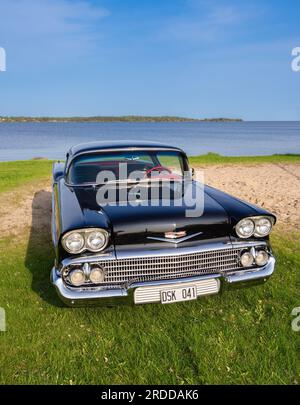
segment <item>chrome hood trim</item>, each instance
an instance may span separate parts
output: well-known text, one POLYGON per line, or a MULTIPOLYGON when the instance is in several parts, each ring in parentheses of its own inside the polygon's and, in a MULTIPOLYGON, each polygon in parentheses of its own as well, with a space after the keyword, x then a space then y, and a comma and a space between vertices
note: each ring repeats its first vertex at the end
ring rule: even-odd
POLYGON ((203 234, 203 232, 199 232, 189 235, 176 239, 167 238, 161 237, 147 237, 147 239, 150 239, 164 242, 168 243, 172 243, 177 245, 178 244, 190 239, 199 235, 203 234))

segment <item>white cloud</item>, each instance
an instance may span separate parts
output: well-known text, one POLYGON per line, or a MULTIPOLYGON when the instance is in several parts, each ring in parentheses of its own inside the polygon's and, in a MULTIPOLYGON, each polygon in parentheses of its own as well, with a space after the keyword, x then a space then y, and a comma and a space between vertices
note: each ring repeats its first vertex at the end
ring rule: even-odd
POLYGON ((99 6, 94 6, 90 2, 82 0, 1 0, 0 5, 0 33, 1 43, 7 50, 16 63, 22 59, 23 66, 31 60, 33 66, 35 60, 37 65, 43 61, 49 63, 54 63, 55 59, 62 60, 79 57, 87 53, 101 37, 101 27, 98 22, 109 15, 109 11, 99 6))
POLYGON ((84 32, 91 23, 95 22, 101 18, 108 16, 109 12, 105 9, 100 7, 95 7, 86 1, 52 0, 1 0, 0 7, 0 32, 9 35, 25 35, 25 37, 41 34, 40 35, 50 34, 54 35, 67 32, 72 33, 84 32))
POLYGON ((213 8, 211 12, 208 16, 208 20, 210 20, 210 24, 219 25, 223 25, 232 24, 240 21, 241 15, 239 11, 233 7, 229 6, 225 7, 223 6, 221 7, 217 7, 213 8))
POLYGON ((189 12, 179 17, 169 18, 159 34, 159 39, 172 40, 185 40, 205 42, 212 41, 229 32, 244 21, 253 17, 257 12, 253 13, 253 10, 246 10, 242 7, 221 4, 214 1, 202 1, 196 2, 193 0, 188 0, 189 12))

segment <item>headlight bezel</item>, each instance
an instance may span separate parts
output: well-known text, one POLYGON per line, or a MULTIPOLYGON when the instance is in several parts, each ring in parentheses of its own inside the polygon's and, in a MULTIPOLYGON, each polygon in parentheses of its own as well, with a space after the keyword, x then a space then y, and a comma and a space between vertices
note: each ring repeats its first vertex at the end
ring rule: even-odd
POLYGON ((83 269, 77 268, 76 268, 72 270, 71 271, 68 276, 69 279, 71 284, 76 287, 78 287, 82 286, 85 282, 86 277, 85 276, 83 269), (76 282, 72 281, 72 275, 76 274, 74 273, 78 273, 82 275, 82 282, 76 282))
POLYGON ((271 217, 264 216, 260 216, 262 217, 257 218, 255 225, 255 229, 254 236, 259 237, 264 237, 268 236, 271 232, 272 231, 273 223, 271 217), (268 232, 263 234, 257 231, 258 224, 260 220, 265 220, 269 221, 270 225, 270 228, 268 232))
POLYGON ((239 238, 244 239, 248 239, 252 237, 261 238, 265 238, 270 235, 271 232, 274 224, 275 223, 275 219, 271 216, 265 215, 262 215, 258 216, 252 216, 243 218, 237 222, 237 223, 234 228, 236 234, 239 238), (242 222, 247 220, 251 220, 254 224, 254 228, 252 233, 248 236, 243 236, 238 230, 239 226, 242 222), (270 223, 270 228, 267 234, 262 234, 257 231, 257 227, 260 220, 265 219, 267 219, 270 223))
POLYGON ((78 252, 82 251, 85 245, 85 241, 84 237, 81 232, 74 231, 74 232, 67 233, 65 237, 63 237, 63 244, 64 248, 67 252, 75 254, 78 252), (72 249, 68 246, 69 238, 77 236, 77 235, 81 238, 81 242, 80 246, 82 246, 78 249, 72 249))
POLYGON ((252 267, 253 264, 255 260, 255 258, 251 251, 246 250, 246 251, 241 252, 240 257, 240 262, 243 268, 248 268, 252 267), (247 264, 243 262, 243 257, 244 259, 247 254, 250 260, 251 261, 247 264))
POLYGON ((260 267, 265 266, 268 262, 270 257, 269 253, 266 250, 260 249, 256 251, 255 260, 256 265, 260 267), (263 254, 265 258, 266 259, 262 262, 257 262, 257 259, 260 254, 263 254))
POLYGON ((107 237, 104 233, 104 232, 98 230, 94 230, 96 231, 90 232, 86 235, 85 243, 88 250, 92 252, 97 252, 103 250, 103 245, 104 247, 107 243, 107 237), (100 248, 94 248, 91 246, 91 242, 90 238, 91 238, 93 234, 101 234, 104 239, 104 241, 100 248))
POLYGON ((252 218, 248 217, 241 219, 236 225, 236 227, 235 229, 237 234, 240 238, 245 239, 250 238, 253 234, 254 236, 255 228, 255 223, 252 218), (253 228, 250 234, 246 235, 242 234, 239 230, 239 227, 241 227, 242 223, 248 221, 246 222, 251 222, 253 228))
POLYGON ((62 247, 63 247, 65 251, 71 254, 79 254, 88 251, 93 253, 97 253, 103 251, 107 246, 109 242, 110 237, 110 233, 106 230, 102 228, 85 228, 83 229, 75 229, 64 234, 61 240, 62 247), (83 238, 84 239, 84 243, 81 249, 75 252, 70 250, 67 246, 66 242, 69 237, 76 233, 80 234, 83 238), (95 232, 101 232, 104 237, 105 238, 104 243, 99 249, 93 249, 88 245, 87 241, 89 236, 95 232))

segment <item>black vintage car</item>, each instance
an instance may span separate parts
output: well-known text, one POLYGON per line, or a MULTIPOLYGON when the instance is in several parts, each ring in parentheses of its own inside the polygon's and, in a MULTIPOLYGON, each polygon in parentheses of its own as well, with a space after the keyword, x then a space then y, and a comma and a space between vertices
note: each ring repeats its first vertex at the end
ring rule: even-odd
POLYGON ((228 287, 246 286, 265 282, 273 272, 275 263, 269 241, 269 234, 277 218, 269 212, 195 180, 193 171, 189 166, 186 154, 179 148, 151 142, 98 142, 84 144, 72 147, 67 155, 65 163, 55 163, 53 169, 53 196, 52 235, 56 258, 51 274, 51 279, 61 299, 70 306, 94 304, 135 303, 170 303, 195 299, 204 295, 216 294, 228 287))

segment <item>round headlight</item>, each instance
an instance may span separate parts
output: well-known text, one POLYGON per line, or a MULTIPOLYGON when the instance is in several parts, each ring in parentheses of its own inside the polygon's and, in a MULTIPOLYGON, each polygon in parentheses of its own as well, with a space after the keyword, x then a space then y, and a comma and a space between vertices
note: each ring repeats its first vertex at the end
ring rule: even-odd
POLYGON ((262 266, 266 265, 269 259, 269 256, 267 252, 263 250, 261 250, 256 253, 255 261, 258 266, 262 266))
POLYGON ((82 285, 85 281, 85 275, 83 270, 79 269, 76 269, 71 271, 69 277, 70 281, 74 286, 78 286, 82 285))
POLYGON ((105 247, 107 243, 107 235, 100 231, 92 231, 88 236, 86 240, 86 244, 88 249, 92 251, 99 251, 105 247))
POLYGON ((241 256, 240 260, 243 267, 251 267, 253 263, 254 259, 253 255, 249 252, 244 252, 241 256))
POLYGON ((266 218, 261 218, 256 221, 255 230, 255 236, 263 237, 268 235, 271 231, 272 227, 272 223, 270 219, 266 218))
POLYGON ((241 238, 248 238, 252 236, 254 232, 255 228, 255 226, 254 222, 250 219, 247 218, 245 219, 240 220, 236 226, 236 231, 237 235, 241 238))
POLYGON ((94 267, 90 272, 90 281, 93 283, 97 284, 103 282, 105 277, 105 274, 102 268, 98 267, 94 267))
POLYGON ((81 234, 77 232, 73 232, 68 235, 63 239, 63 243, 66 250, 70 253, 79 253, 83 248, 85 243, 84 238, 81 234))

